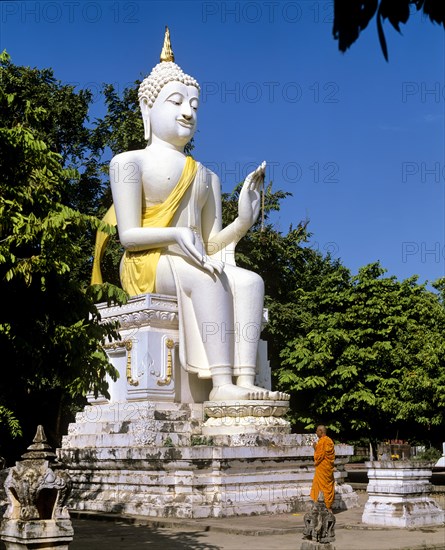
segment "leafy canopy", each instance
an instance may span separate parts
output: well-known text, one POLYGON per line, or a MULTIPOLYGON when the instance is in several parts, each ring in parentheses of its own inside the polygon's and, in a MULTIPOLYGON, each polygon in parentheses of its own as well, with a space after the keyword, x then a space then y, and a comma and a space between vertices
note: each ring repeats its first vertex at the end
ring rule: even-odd
MULTIPOLYGON (((443 339, 445 324, 445 312, 441 295, 428 290, 425 285, 418 285, 416 276, 400 282, 394 277, 383 277, 385 271, 377 262, 360 269, 355 277, 346 270, 341 270, 325 278, 320 285, 309 291, 299 289, 295 292, 297 300, 306 313, 301 334, 290 339, 281 352, 282 364, 279 374, 279 386, 295 396, 294 411, 297 418, 310 430, 322 421, 335 432, 351 437, 360 435, 375 439, 403 435, 407 438, 425 439, 425 429, 437 433, 444 427, 445 393, 445 345, 443 339)), ((435 288, 442 289, 445 281, 438 281, 435 288)))
MULTIPOLYGON (((12 64, 8 55, 4 51, 0 58, 0 73, 2 84, 0 91, 0 163, 2 176, 0 180, 0 289, 4 299, 0 313, 0 346, 5 367, 0 383, 0 420, 6 422, 12 434, 19 434, 26 419, 26 403, 36 402, 37 417, 43 413, 37 404, 47 394, 68 395, 75 399, 89 392, 108 394, 105 374, 116 379, 116 371, 109 363, 100 343, 106 338, 117 337, 116 326, 101 323, 95 303, 100 291, 104 300, 123 302, 127 298, 122 291, 110 285, 100 288, 90 287, 86 275, 91 264, 91 239, 86 247, 85 233, 90 237, 98 227, 112 234, 114 230, 89 213, 78 211, 80 189, 90 184, 92 196, 98 197, 97 176, 91 180, 75 168, 81 163, 87 164, 89 132, 84 125, 90 96, 85 92, 75 93, 71 86, 65 86, 54 79, 51 71, 18 67, 12 64)), ((38 421, 34 415, 32 430, 38 421)))

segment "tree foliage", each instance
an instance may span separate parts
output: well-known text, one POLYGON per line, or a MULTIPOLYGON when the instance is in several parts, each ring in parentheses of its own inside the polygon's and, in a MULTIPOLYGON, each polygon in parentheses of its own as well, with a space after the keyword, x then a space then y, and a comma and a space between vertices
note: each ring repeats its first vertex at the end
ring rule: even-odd
POLYGON ((117 337, 115 326, 102 324, 95 303, 98 292, 102 292, 104 300, 125 300, 125 293, 109 285, 103 288, 89 287, 89 267, 91 263, 92 238, 87 245, 84 234, 91 236, 98 227, 108 232, 114 231, 88 212, 82 189, 88 189, 87 199, 94 201, 101 192, 96 188, 98 177, 88 178, 88 131, 84 125, 90 96, 84 92, 75 93, 72 87, 63 85, 54 79, 51 71, 14 66, 5 52, 0 57, 1 80, 0 101, 1 124, 0 131, 0 286, 3 302, 0 311, 0 347, 4 366, 0 383, 0 420, 5 421, 13 435, 17 435, 28 426, 32 434, 37 423, 50 423, 49 431, 57 432, 56 418, 60 417, 63 398, 77 399, 89 391, 107 394, 106 373, 115 379, 116 371, 109 363, 100 343, 107 337, 117 337), (76 165, 87 166, 83 174, 76 169, 76 165))
MULTIPOLYGON (((376 263, 363 267, 355 277, 344 269, 327 277, 311 291, 296 290, 299 302, 306 312, 302 334, 290 339, 281 354, 283 362, 279 375, 280 387, 291 392, 295 398, 294 411, 299 420, 304 422, 307 428, 312 428, 321 422, 326 423, 333 431, 349 437, 366 436, 372 439, 395 437, 426 439, 437 437, 444 426, 445 394, 445 344, 443 340, 445 325, 445 312, 441 296, 418 284, 415 276, 401 282, 394 277, 384 277, 384 269, 376 263)), ((443 282, 439 281, 436 288, 443 288, 443 282)))
POLYGON ((380 44, 384 57, 388 62, 388 50, 383 25, 387 19, 394 29, 401 34, 400 24, 406 24, 414 12, 421 12, 423 16, 434 24, 438 24, 445 27, 445 6, 442 0, 334 0, 334 17, 333 34, 338 43, 339 50, 345 53, 358 38, 360 34, 374 17, 376 18, 377 31, 380 44))

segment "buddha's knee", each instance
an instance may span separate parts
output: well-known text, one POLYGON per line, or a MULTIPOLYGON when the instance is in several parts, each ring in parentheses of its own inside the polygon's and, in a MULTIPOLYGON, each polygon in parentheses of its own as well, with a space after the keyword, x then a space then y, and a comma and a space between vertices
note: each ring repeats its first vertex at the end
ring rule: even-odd
POLYGON ((262 278, 256 273, 245 270, 242 271, 234 275, 237 290, 243 292, 247 292, 252 295, 264 296, 264 282, 262 278))

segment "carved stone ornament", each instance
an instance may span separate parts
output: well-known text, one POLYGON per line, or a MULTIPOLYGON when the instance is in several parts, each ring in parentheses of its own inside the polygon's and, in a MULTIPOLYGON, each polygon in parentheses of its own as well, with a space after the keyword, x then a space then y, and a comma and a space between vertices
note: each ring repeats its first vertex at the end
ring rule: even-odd
POLYGON ((154 445, 156 440, 156 424, 155 420, 139 420, 131 426, 131 431, 133 434, 136 444, 142 446, 147 446, 154 445))
POLYGON ((231 442, 233 446, 246 447, 255 447, 257 444, 257 438, 258 438, 257 434, 234 434, 231 439, 232 439, 231 442))
POLYGON ((304 539, 310 540, 319 543, 329 543, 335 541, 335 533, 334 529, 336 520, 334 515, 325 505, 323 492, 320 490, 317 502, 314 505, 311 511, 306 513, 304 517, 304 524, 303 535, 304 539))
POLYGON ((106 304, 99 306, 102 318, 102 322, 118 322, 121 329, 134 328, 139 328, 144 326, 161 327, 177 328, 178 324, 178 309, 176 297, 157 295, 145 295, 129 299, 127 304, 117 307, 106 307, 106 304))
POLYGON ((5 483, 5 488, 9 504, 3 518, 8 519, 33 520, 69 519, 69 512, 65 505, 72 486, 71 477, 56 464, 56 456, 48 443, 42 426, 38 426, 33 442, 22 457, 22 461, 16 462, 16 466, 11 468, 5 483))
POLYGON ((289 401, 270 401, 248 400, 240 401, 211 402, 209 401, 204 403, 204 412, 207 417, 212 418, 221 418, 230 417, 234 418, 253 417, 283 417, 288 410, 289 401))
POLYGON ((290 423, 284 417, 288 409, 289 401, 261 400, 239 400, 237 401, 209 401, 204 403, 204 412, 206 419, 202 426, 204 435, 242 434, 246 435, 249 432, 257 434, 262 433, 280 433, 284 434, 290 432, 290 423))

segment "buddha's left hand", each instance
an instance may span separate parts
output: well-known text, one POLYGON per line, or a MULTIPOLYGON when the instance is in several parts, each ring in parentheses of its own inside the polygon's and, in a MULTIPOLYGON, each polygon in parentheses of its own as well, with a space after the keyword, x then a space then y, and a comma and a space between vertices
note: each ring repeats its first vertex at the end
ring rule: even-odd
POLYGON ((216 259, 212 258, 207 255, 204 255, 202 260, 203 268, 205 269, 212 274, 216 272, 219 274, 221 274, 224 268, 224 266, 223 262, 216 259))
POLYGON ((261 191, 264 183, 266 163, 264 160, 258 168, 247 176, 245 180, 239 196, 238 209, 238 221, 242 228, 247 231, 256 221, 260 212, 261 202, 261 191))

